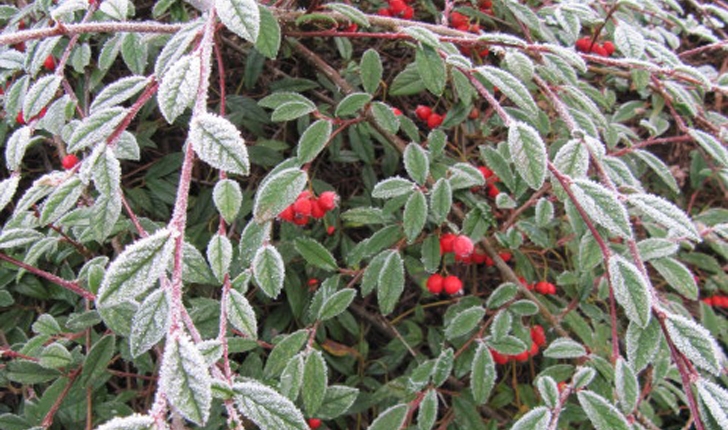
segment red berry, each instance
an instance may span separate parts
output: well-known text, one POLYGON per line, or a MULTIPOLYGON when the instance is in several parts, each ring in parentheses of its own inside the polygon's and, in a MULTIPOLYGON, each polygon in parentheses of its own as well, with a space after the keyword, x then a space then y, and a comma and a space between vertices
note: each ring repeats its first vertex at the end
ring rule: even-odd
POLYGON ((392 15, 397 16, 403 14, 407 7, 406 3, 402 0, 390 0, 389 3, 389 9, 392 14, 392 15))
POLYGON ((454 28, 456 28, 464 24, 464 25, 468 25, 469 21, 468 17, 458 12, 452 12, 450 15, 450 26, 454 28))
POLYGON ((432 113, 427 119, 427 126, 431 129, 437 128, 437 127, 441 125, 444 119, 445 118, 441 115, 434 113, 432 113))
POLYGON ((433 294, 440 294, 443 289, 443 282, 445 278, 439 274, 432 274, 428 279, 426 285, 429 292, 433 294))
POLYGON ((567 388, 567 385, 565 381, 562 381, 558 383, 557 386, 559 393, 560 393, 565 389, 567 388))
POLYGON ((512 357, 515 361, 522 362, 524 362, 528 360, 529 355, 529 351, 528 349, 520 353, 512 356, 512 357))
POLYGON ((330 237, 331 236, 335 233, 336 228, 334 226, 331 226, 327 227, 327 233, 330 237))
POLYGON ((463 258, 470 256, 474 250, 474 246, 470 238, 464 235, 460 235, 455 238, 453 242, 453 251, 458 257, 463 258))
POLYGON ((714 297, 709 297, 701 299, 705 304, 709 306, 713 306, 714 304, 714 297))
POLYGON ((575 44, 576 49, 581 52, 589 52, 592 42, 590 37, 585 37, 578 39, 575 44))
POLYGON ((468 32, 470 28, 470 25, 466 23, 464 23, 454 27, 458 30, 464 32, 468 32))
POLYGON ((489 184, 487 187, 487 193, 489 197, 493 198, 497 197, 500 192, 498 188, 495 184, 489 184))
POLYGON ((310 286, 314 286, 318 284, 319 282, 316 278, 312 278, 308 280, 308 285, 310 286))
POLYGON ((534 285, 534 289, 539 293, 544 294, 549 294, 550 289, 549 286, 550 284, 546 281, 539 281, 534 285))
POLYGON ((79 160, 77 156, 73 154, 68 154, 62 159, 61 163, 63 168, 67 170, 69 170, 76 166, 78 164, 79 160))
POLYGON ((487 9, 492 8, 492 1, 490 0, 484 0, 480 2, 479 7, 487 9))
POLYGON ((480 31, 480 26, 477 24, 472 24, 468 26, 468 31, 472 33, 479 33, 480 31))
POLYGON ((556 286, 553 284, 549 283, 549 290, 548 294, 556 294, 556 286))
POLYGON ((539 351, 539 346, 534 342, 532 342, 531 346, 528 352, 528 356, 533 357, 537 355, 539 351))
POLYGON ((416 109, 415 110, 415 114, 420 120, 425 121, 429 118, 432 113, 432 109, 430 107, 422 105, 418 105, 416 109))
POLYGON ((445 292, 450 295, 453 295, 461 291, 462 287, 462 281, 457 277, 453 275, 450 275, 443 279, 443 288, 445 292))
POLYGON ((332 191, 325 191, 319 196, 318 201, 319 204, 324 211, 329 211, 335 208, 339 199, 338 195, 332 191))
POLYGON ((404 19, 412 19, 414 15, 414 9, 410 6, 406 6, 405 10, 402 12, 401 17, 404 19))
POLYGON ((446 233, 440 237, 440 251, 441 255, 449 252, 453 252, 453 243, 457 236, 451 233, 446 233))
POLYGON ((18 24, 18 29, 21 30, 25 29, 26 28, 26 24, 24 20, 20 20, 18 24))
POLYGON ((610 56, 615 52, 615 48, 614 44, 611 41, 607 41, 603 43, 603 47, 609 57, 610 56))
POLYGON ((311 203, 311 216, 315 219, 320 219, 324 217, 326 213, 326 210, 322 208, 320 200, 313 200, 311 203))
POLYGON ((485 180, 487 180, 494 175, 494 172, 490 169, 489 168, 484 166, 477 167, 483 176, 485 180))
POLYGON ((296 215, 307 217, 311 215, 312 211, 312 201, 307 198, 298 198, 293 205, 293 209, 296 215))
POLYGON ((303 226, 307 224, 309 222, 310 218, 309 216, 300 216, 296 215, 293 220, 293 223, 299 226, 303 226))
POLYGON ((533 325, 535 326, 531 327, 530 334, 532 341, 539 347, 543 346, 546 342, 546 338, 544 330, 542 326, 538 325, 533 325))
POLYGON ((728 308, 728 296, 714 296, 713 299, 713 305, 717 307, 728 308))
POLYGON ((53 55, 49 55, 45 60, 43 64, 44 68, 50 71, 54 71, 56 67, 55 57, 54 59, 53 55))
POLYGON ((495 263, 493 259, 490 256, 486 256, 485 262, 484 262, 487 267, 491 267, 495 265, 495 263))
POLYGON ((392 15, 390 9, 386 8, 382 8, 377 11, 377 15, 387 17, 391 17, 392 15))
POLYGON ((600 56, 607 57, 608 57, 607 51, 600 45, 595 44, 592 48, 591 51, 593 53, 600 56))
POLYGON ((290 205, 284 209, 279 215, 278 217, 282 220, 290 222, 293 222, 295 216, 295 212, 293 208, 293 205, 290 205))
POLYGON ((320 419, 316 418, 309 418, 307 421, 308 424, 310 429, 314 430, 319 428, 321 426, 322 422, 320 419))
POLYGON ((20 125, 25 125, 26 123, 22 111, 19 111, 16 117, 16 122, 20 125))
POLYGON ((505 262, 509 262, 512 258, 512 254, 510 252, 506 252, 504 251, 499 253, 500 258, 505 262))
POLYGON ((393 107, 392 110, 395 116, 400 116, 402 115, 402 111, 399 109, 395 107, 393 107))
POLYGON ((472 262, 476 264, 483 264, 487 262, 488 256, 483 252, 479 250, 475 250, 471 256, 472 262))
POLYGON ((353 23, 344 28, 345 33, 346 32, 356 32, 358 29, 358 25, 355 23, 353 23))
POLYGON ((492 349, 490 349, 490 352, 493 359, 496 364, 502 365, 508 363, 509 360, 507 356, 503 355, 492 349))

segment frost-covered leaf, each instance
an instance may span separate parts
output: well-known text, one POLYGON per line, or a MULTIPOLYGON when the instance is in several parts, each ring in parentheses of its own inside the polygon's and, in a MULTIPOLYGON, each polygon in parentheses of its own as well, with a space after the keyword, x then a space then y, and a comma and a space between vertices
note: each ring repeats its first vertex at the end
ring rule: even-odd
POLYGON ((643 194, 632 194, 628 196, 628 202, 639 209, 646 216, 658 222, 666 227, 678 237, 684 237, 696 241, 700 241, 700 237, 698 232, 690 218, 682 210, 672 203, 661 197, 651 194, 643 194))
POLYGON ((536 381, 536 385, 539 393, 544 402, 549 408, 553 408, 559 403, 559 399, 560 395, 556 381, 550 376, 543 375, 538 377, 536 381))
POLYGON ((241 267, 248 268, 252 262, 254 257, 258 250, 269 239, 270 233, 270 223, 259 223, 254 220, 250 220, 246 226, 240 236, 239 250, 241 267))
POLYGON ((445 328, 445 337, 450 340, 462 336, 475 328, 482 319, 485 314, 485 309, 479 306, 475 306, 468 309, 461 311, 449 321, 445 328))
POLYGON ((56 221, 75 206, 85 187, 77 176, 72 176, 55 189, 48 197, 42 207, 39 221, 42 225, 46 225, 56 221))
POLYGON ((316 416, 316 413, 323 403, 327 384, 327 369, 325 361, 321 352, 317 350, 312 350, 306 357, 304 362, 303 385, 302 397, 305 410, 308 416, 316 416))
POLYGON ((27 228, 10 228, 8 229, 4 229, 0 234, 0 249, 5 249, 23 246, 36 242, 44 237, 43 234, 35 230, 27 228))
POLYGON ((97 306, 110 307, 116 304, 132 299, 149 288, 159 277, 164 271, 172 255, 174 241, 170 231, 166 229, 160 229, 152 235, 143 238, 126 247, 122 253, 110 264, 99 290, 97 297, 97 306))
POLYGON ((154 419, 147 415, 142 415, 135 413, 125 417, 116 417, 97 427, 96 430, 148 430, 154 425, 154 419))
POLYGON ((278 391, 287 398, 294 401, 298 398, 303 382, 303 378, 304 360, 301 354, 297 354, 294 358, 288 361, 280 376, 278 391))
POLYGON ((532 115, 536 116, 539 110, 527 88, 515 77, 509 73, 499 68, 492 66, 482 66, 475 69, 477 73, 491 84, 496 87, 520 108, 532 115))
POLYGON ((452 190, 449 181, 444 178, 440 178, 433 187, 430 197, 430 213, 438 224, 443 222, 452 209, 452 190))
POLYGON ((309 334, 308 330, 302 329, 288 335, 276 343, 267 360, 264 370, 265 377, 271 377, 279 375, 281 371, 285 368, 287 364, 301 349, 304 345, 307 339, 309 334))
POLYGON ((169 124, 173 123, 177 117, 183 113, 188 107, 192 106, 197 95, 200 79, 201 63, 201 59, 199 55, 192 54, 184 56, 171 65, 164 75, 157 94, 158 104, 161 112, 169 124))
POLYGON ((644 328, 633 322, 629 324, 626 335, 627 355, 632 369, 637 373, 641 371, 651 363, 659 347, 662 337, 662 333, 659 323, 656 319, 651 319, 650 323, 644 328))
POLYGON ((578 140, 574 139, 569 141, 563 146, 559 150, 554 158, 553 164, 562 174, 566 174, 573 178, 581 178, 585 177, 589 166, 589 153, 587 147, 578 140))
POLYGON ((234 289, 230 289, 227 304, 227 309, 228 319, 232 326, 244 334, 249 338, 253 339, 257 339, 257 321, 255 313, 252 307, 246 298, 240 293, 234 289))
POLYGON ((471 389, 474 401, 479 405, 485 404, 493 389, 497 376, 495 365, 490 351, 485 343, 479 342, 473 359, 471 363, 471 389))
POLYGON ((256 50, 269 59, 275 59, 279 51, 281 42, 281 28, 275 15, 268 8, 263 5, 259 5, 260 21, 260 27, 258 37, 255 42, 255 46, 256 50))
POLYGON ((562 337, 551 342, 548 347, 543 353, 545 357, 560 359, 566 359, 583 357, 587 353, 583 345, 571 339, 562 337))
POLYGON ((5 207, 12 199, 14 196, 20 181, 20 174, 14 174, 9 177, 1 181, 0 182, 0 211, 2 211, 5 207))
POLYGON ((92 167, 92 177, 96 188, 103 196, 108 196, 119 192, 121 180, 121 166, 112 149, 103 144, 99 147, 103 149, 96 159, 92 167))
POLYGON ((336 271, 338 267, 336 260, 329 250, 327 249, 317 241, 311 238, 303 237, 298 237, 295 241, 294 246, 300 255, 311 265, 329 271, 336 271))
POLYGON ((631 428, 626 419, 611 403, 599 395, 593 392, 584 390, 577 393, 578 401, 594 426, 598 430, 630 430, 631 428))
POLYGON ((531 188, 538 189, 543 185, 546 175, 546 166, 547 160, 546 147, 538 132, 534 128, 523 122, 515 121, 510 126, 508 132, 508 141, 510 153, 513 161, 516 167, 516 170, 531 188))
POLYGON ((213 167, 232 173, 243 175, 248 175, 250 167, 247 149, 244 141, 238 129, 227 119, 208 113, 195 116, 191 122, 189 138, 198 156, 213 167))
POLYGON ((399 404, 389 408, 381 413, 372 423, 368 428, 368 430, 387 430, 400 429, 403 425, 407 416, 408 406, 407 404, 399 404))
POLYGON ((203 356, 186 334, 180 334, 168 340, 164 352, 159 380, 160 389, 165 394, 170 405, 174 407, 183 417, 199 425, 203 425, 208 421, 212 399, 211 378, 208 372, 208 367, 203 356))
POLYGON ((7 169, 10 171, 14 171, 19 168, 26 151, 26 150, 31 143, 31 127, 25 126, 16 130, 7 141, 5 151, 5 158, 7 169))
POLYGON ((198 19, 183 26, 166 44, 158 56, 155 65, 155 72, 156 76, 163 76, 167 69, 181 57, 182 57, 198 34, 202 30, 204 21, 202 19, 198 19))
POLYGON ((585 179, 575 179, 572 184, 572 191, 580 205, 593 221, 610 231, 612 233, 624 238, 628 239, 632 237, 632 231, 627 212, 624 206, 618 199, 614 192, 595 182, 585 179))
POLYGON ((121 214, 122 205, 121 192, 115 192, 109 195, 99 195, 91 209, 91 222, 95 240, 101 243, 111 234, 121 214))
POLYGON ((641 327, 646 327, 650 320, 652 304, 652 297, 649 290, 650 286, 635 265, 622 257, 614 254, 609 261, 609 273, 616 300, 623 308, 629 320, 636 323, 641 327))
POLYGON ((415 51, 415 63, 421 79, 428 91, 435 95, 441 95, 445 88, 447 80, 447 72, 444 60, 439 54, 437 50, 430 46, 420 44, 415 51))
POLYGON ((225 276, 228 272, 233 255, 233 247, 231 242, 226 236, 215 233, 208 244, 207 251, 207 259, 214 274, 218 281, 222 282, 225 276))
POLYGON ((68 146, 67 151, 71 153, 75 153, 94 145, 107 139, 126 116, 129 110, 122 107, 109 107, 111 108, 101 109, 84 118, 82 122, 76 127, 68 140, 68 146))
POLYGON ((511 430, 546 430, 550 421, 551 421, 552 414, 548 407, 540 406, 532 409, 520 418, 511 428, 511 430))
POLYGON ((728 391, 724 388, 706 379, 702 378, 697 381, 696 386, 699 397, 702 402, 720 427, 721 428, 728 428, 728 391))
POLYGON ((640 395, 639 384, 634 372, 627 362, 621 357, 619 357, 615 367, 615 385, 618 399, 619 399, 621 408, 624 413, 629 414, 633 411, 637 404, 640 395))
POLYGON ((299 162, 303 164, 313 161, 320 152, 324 149, 330 138, 332 130, 331 122, 323 119, 315 122, 306 129, 299 139, 297 150, 297 157, 299 162))
POLYGON ((420 185, 424 185, 429 174, 429 160, 427 152, 418 143, 411 142, 406 147, 403 155, 404 165, 409 176, 420 185))
POLYGON ((645 40, 641 33, 627 23, 620 21, 616 27, 614 33, 614 40, 616 48, 626 57, 637 59, 641 58, 644 53, 645 47, 645 40))
POLYGON ((410 36, 414 39, 420 42, 425 45, 429 46, 436 49, 440 49, 441 45, 437 35, 431 31, 425 28, 416 26, 409 27, 402 28, 402 32, 410 36))
POLYGON ((116 106, 130 99, 144 89, 149 82, 149 78, 142 76, 129 76, 120 79, 106 86, 94 99, 89 109, 91 113, 107 108, 116 106))
POLYGON ((647 238, 637 243, 638 252, 643 261, 648 261, 659 258, 667 257, 676 253, 679 249, 679 245, 672 241, 666 239, 652 238, 647 238))
POLYGON ((234 384, 233 388, 235 392, 236 404, 241 413, 254 422, 262 430, 278 430, 282 429, 295 430, 308 430, 309 428, 302 414, 291 401, 274 390, 256 381, 249 381, 234 384))
POLYGON ((432 429, 437 419, 438 403, 437 391, 434 389, 429 389, 423 397, 418 409, 417 421, 418 425, 418 430, 428 430, 432 429))
POLYGON ((71 364, 73 360, 71 353, 61 344, 57 342, 54 342, 44 348, 39 358, 39 364, 46 368, 53 369, 57 369, 65 367, 71 364))
POLYGON ((60 86, 62 81, 62 77, 55 74, 43 76, 31 86, 26 95, 23 102, 23 116, 27 119, 36 117, 41 111, 56 95, 56 93, 60 86))
POLYGON ((415 190, 416 185, 412 182, 406 179, 399 177, 391 177, 376 184, 372 192, 372 197, 385 199, 392 198, 407 194, 415 190))
POLYGON ((170 306, 168 298, 164 290, 160 288, 150 294, 144 301, 138 309, 134 316, 131 326, 131 334, 129 338, 130 350, 132 357, 137 357, 151 348, 159 342, 167 332, 169 321, 169 310, 170 306))
POLYGON ((721 360, 721 350, 716 341, 709 331, 704 327, 694 321, 680 315, 674 314, 668 314, 665 324, 669 335, 678 350, 691 360, 694 365, 708 371, 716 376, 722 371, 721 360))
POLYGON ((331 419, 336 418, 346 413, 356 400, 360 391, 356 388, 340 385, 332 385, 327 388, 323 403, 317 415, 322 419, 331 419))
POLYGON ((340 13, 345 16, 353 22, 367 29, 370 25, 367 16, 361 11, 357 8, 345 3, 335 3, 328 3, 322 6, 328 8, 335 11, 340 13))
POLYGON ((270 220, 276 217, 287 207, 294 202, 307 183, 307 174, 302 170, 298 168, 288 168, 276 172, 271 176, 265 179, 264 183, 260 185, 256 194, 253 211, 255 220, 259 223, 270 220))
POLYGON ((522 81, 530 81, 534 74, 534 67, 533 63, 529 57, 516 50, 508 50, 504 59, 506 65, 510 72, 522 81))
POLYGON ((254 276, 257 283, 265 294, 269 297, 276 298, 279 294, 283 287, 285 271, 284 263, 280 254, 276 248, 270 245, 265 245, 259 248, 255 255, 252 264, 254 276))
POLYGON ((407 200, 403 214, 403 225, 406 238, 407 237, 408 243, 412 243, 420 234, 427 220, 427 201, 424 195, 421 191, 414 191, 407 200))
POLYGON ((432 386, 438 387, 445 383, 447 379, 451 374, 454 366, 454 352, 452 348, 443 349, 435 361, 432 372, 432 386))
POLYGON ((216 182, 213 192, 213 201, 218 211, 226 222, 230 225, 235 220, 242 204, 243 196, 239 183, 229 179, 223 179, 216 182))
POLYGON ((451 187, 453 191, 465 188, 468 188, 485 185, 485 179, 480 171, 469 163, 457 163, 449 168, 450 175, 449 180, 451 187))
POLYGON ((372 95, 375 93, 379 86, 383 73, 383 67, 379 53, 374 49, 369 48, 362 56, 360 63, 360 73, 362 84, 366 92, 372 95))
POLYGON ((325 299, 325 300, 318 312, 317 319, 323 321, 328 320, 337 316, 345 311, 354 299, 356 295, 356 290, 348 288, 337 292, 325 299))
POLYGON ((660 179, 666 185, 675 193, 680 193, 680 188, 669 168, 660 158, 647 151, 638 149, 634 149, 631 153, 649 166, 652 170, 660 179))
POLYGON ((261 18, 256 0, 215 0, 215 6, 219 18, 228 29, 242 38, 250 42, 255 43, 259 35, 261 18))
POLYGON ((404 268, 402 259, 398 251, 394 250, 390 250, 382 253, 384 255, 381 269, 378 276, 378 282, 377 297, 381 313, 385 315, 391 313, 396 305, 404 289, 404 268))
POLYGON ((400 122, 398 118, 394 113, 392 109, 388 104, 381 102, 374 102, 370 104, 370 111, 376 123, 386 131, 393 134, 397 132, 400 126, 400 122))
POLYGON ((672 258, 660 258, 651 260, 651 264, 669 284, 676 291, 690 300, 698 300, 698 286, 692 273, 684 264, 677 260, 672 258))
POLYGON ((718 140, 711 135, 702 131, 690 128, 689 133, 698 144, 710 155, 724 167, 728 167, 728 151, 725 144, 721 144, 718 140))
POLYGON ((349 94, 340 101, 335 110, 335 116, 340 117, 354 116, 371 101, 372 97, 369 93, 354 92, 354 93, 349 94))

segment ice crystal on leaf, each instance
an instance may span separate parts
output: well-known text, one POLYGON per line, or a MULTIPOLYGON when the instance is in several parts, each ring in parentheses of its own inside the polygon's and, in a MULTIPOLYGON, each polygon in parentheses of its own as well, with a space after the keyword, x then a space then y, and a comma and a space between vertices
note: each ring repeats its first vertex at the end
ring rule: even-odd
POLYGON ((620 202, 615 193, 601 185, 589 180, 583 179, 573 179, 572 191, 578 202, 591 219, 614 234, 624 238, 632 238, 632 233, 626 208, 620 202))
POLYGON ((96 428, 96 430, 146 430, 151 428, 154 423, 154 421, 152 417, 145 415, 137 414, 133 414, 125 417, 117 417, 107 422, 96 428))
POLYGON ((277 297, 283 287, 285 271, 284 263, 280 254, 276 248, 270 245, 266 245, 258 249, 252 264, 254 276, 256 281, 266 295, 272 298, 277 297))
POLYGON ((248 381, 235 384, 233 388, 236 394, 237 406, 241 413, 251 420, 263 430, 278 430, 282 429, 293 430, 305 430, 309 429, 300 410, 288 399, 272 389, 255 381, 248 381))
POLYGON ((652 302, 648 284, 635 265, 620 256, 614 255, 609 261, 609 272, 614 293, 616 299, 624 309, 627 316, 630 320, 636 323, 641 327, 646 327, 650 320, 652 302))
POLYGON ((671 339, 678 350, 691 360, 694 365, 708 371, 717 376, 721 372, 722 368, 721 363, 723 355, 716 341, 707 329, 694 321, 680 315, 674 314, 669 314, 665 322, 666 327, 671 339))
POLYGON ((249 173, 250 166, 247 149, 244 141, 238 129, 227 119, 209 113, 205 113, 194 117, 190 125, 189 138, 197 155, 204 161, 213 167, 227 172, 245 175, 249 173))
POLYGON ((668 228, 673 236, 684 237, 696 241, 700 241, 699 233, 690 219, 687 214, 672 203, 663 198, 650 194, 633 194, 628 197, 629 203, 639 209, 643 214, 668 228))
POLYGON ((166 294, 163 289, 158 289, 149 295, 144 301, 138 309, 132 321, 131 328, 131 334, 129 338, 130 347, 130 351, 133 357, 137 357, 149 349, 162 339, 166 333, 169 323, 169 302, 166 294))
POLYGON ((164 75, 158 91, 158 102, 161 112, 169 124, 173 123, 177 117, 183 113, 188 107, 192 105, 196 97, 200 79, 201 60, 199 55, 185 55, 178 60, 166 71, 164 75))
POLYGON ((219 17, 225 26, 240 37, 253 43, 257 40, 260 28, 260 13, 257 2, 253 0, 215 0, 215 5, 219 17))

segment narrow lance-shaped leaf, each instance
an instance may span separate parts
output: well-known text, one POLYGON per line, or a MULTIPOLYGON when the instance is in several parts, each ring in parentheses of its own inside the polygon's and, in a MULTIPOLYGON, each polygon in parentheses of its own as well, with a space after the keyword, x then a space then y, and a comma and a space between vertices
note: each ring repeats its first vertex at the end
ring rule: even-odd
POLYGON ((415 56, 415 63, 420 76, 427 89, 435 95, 441 95, 445 88, 447 73, 444 61, 435 48, 427 45, 421 45, 416 49, 415 56))
POLYGON ((281 40, 281 29, 276 17, 268 8, 263 5, 259 5, 260 23, 259 33, 255 43, 256 50, 265 56, 270 59, 275 59, 280 48, 281 40))
POLYGON ((631 428, 626 419, 612 404, 597 394, 590 391, 579 391, 577 394, 578 400, 591 422, 597 430, 628 430, 631 428))
POLYGON ((5 207, 12 199, 16 192, 18 185, 20 181, 20 174, 14 174, 9 177, 1 181, 0 182, 0 211, 2 211, 5 207))
POLYGON ((392 198, 407 194, 411 192, 415 189, 415 184, 409 180, 399 177, 391 177, 376 184, 372 192, 372 197, 377 198, 392 198))
POLYGON ((473 359, 471 363, 471 387, 473 398, 476 404, 480 405, 485 404, 493 389, 497 376, 494 362, 491 354, 487 346, 484 342, 479 342, 473 359))
POLYGON ((536 130, 527 124, 522 122, 516 121, 509 126, 508 137, 508 142, 511 155, 517 171, 530 187, 534 189, 538 189, 543 185, 546 175, 546 169, 547 157, 545 144, 536 130))
POLYGON ((418 425, 418 430, 431 430, 437 420, 438 402, 437 391, 434 389, 430 389, 425 393, 419 406, 417 419, 418 425))
POLYGON ((147 415, 141 415, 136 413, 125 417, 116 417, 97 427, 96 430, 145 430, 152 427, 154 423, 154 419, 147 415))
POLYGON ((207 422, 212 401, 211 378, 208 372, 208 367, 203 356, 185 333, 168 340, 164 352, 159 382, 160 388, 166 396, 169 403, 185 418, 201 426, 207 422))
POLYGON ((698 232, 690 218, 680 209, 677 206, 663 198, 650 194, 633 194, 628 196, 628 200, 630 204, 636 207, 646 216, 660 223, 666 227, 672 232, 678 236, 684 237, 696 241, 700 241, 700 237, 698 232))
POLYGON ((131 334, 129 338, 130 350, 132 357, 137 357, 159 342, 163 338, 167 331, 169 319, 169 302, 166 294, 163 289, 158 289, 149 295, 144 301, 135 314, 131 326, 131 334))
POLYGON ((46 225, 56 221, 75 206, 85 187, 77 176, 74 176, 69 178, 62 184, 56 188, 46 200, 41 210, 40 221, 41 225, 46 225))
POLYGON ((391 313, 396 305, 404 289, 404 272, 403 261, 398 251, 391 250, 386 252, 378 278, 378 285, 377 294, 380 310, 384 315, 391 313))
POLYGON ((641 327, 646 327, 650 320, 652 303, 652 297, 649 290, 650 287, 635 265, 626 260, 620 256, 614 254, 609 261, 609 271, 612 287, 614 291, 615 298, 624 309, 627 316, 630 320, 636 323, 641 327))
POLYGON ((444 178, 440 178, 433 187, 430 197, 430 213, 438 224, 444 222, 452 207, 452 190, 449 181, 444 178))
POLYGON ((639 396, 639 384, 634 372, 626 361, 621 357, 617 360, 615 372, 615 382, 616 390, 620 403, 621 408, 624 413, 629 414, 633 411, 637 404, 639 396))
POLYGON ((195 151, 200 158, 213 167, 232 173, 248 175, 250 167, 247 149, 244 141, 239 131, 231 122, 224 118, 209 113, 205 113, 194 117, 190 125, 190 141, 195 151))
POLYGON ((403 156, 405 168, 408 173, 408 175, 420 185, 424 185, 429 174, 429 160, 427 152, 418 143, 411 142, 405 149, 403 156))
POLYGON ((25 228, 10 228, 8 229, 4 229, 0 234, 0 249, 4 249, 24 246, 36 242, 44 237, 43 234, 33 229, 25 228))
POLYGON ((327 369, 325 361, 321 352, 317 350, 312 350, 306 358, 304 363, 303 386, 302 396, 304 407, 308 416, 314 416, 322 404, 325 395, 327 382, 327 369))
POLYGON ((406 203, 403 215, 403 223, 405 234, 409 243, 411 243, 417 238, 424 227, 427 217, 427 202, 424 195, 421 191, 417 191, 412 193, 406 203))
POLYGON ((715 339, 706 328, 695 322, 685 317, 675 314, 669 314, 665 321, 665 325, 672 341, 678 350, 691 360, 694 365, 708 371, 717 376, 722 371, 720 348, 715 339))
POLYGON ((129 76, 120 79, 106 86, 96 97, 91 104, 89 109, 91 113, 95 112, 102 109, 112 107, 124 102, 139 93, 149 82, 149 78, 142 76, 129 76))
POLYGON ((724 144, 722 144, 715 138, 711 135, 702 131, 690 128, 689 133, 698 144, 710 155, 724 167, 728 167, 728 150, 724 144))
POLYGON ((281 429, 296 430, 308 430, 309 428, 302 414, 291 401, 274 390, 256 381, 236 383, 233 387, 236 394, 236 404, 241 413, 251 420, 263 430, 277 430, 281 429))
POLYGON ((115 353, 115 335, 106 335, 97 341, 90 349, 85 359, 79 381, 82 385, 87 387, 92 385, 95 381, 98 378, 107 370, 107 366, 111 360, 115 353))
POLYGON ((492 66, 482 66, 476 69, 477 73, 497 88, 520 108, 524 110, 529 114, 536 115, 539 111, 528 90, 520 81, 508 72, 492 66))
POLYGON ((331 252, 318 242, 310 238, 300 237, 296 239, 294 244, 295 248, 299 253, 309 264, 330 271, 336 271, 338 267, 335 259, 331 252))
POLYGON ((96 160, 92 169, 92 177, 97 190, 103 195, 108 196, 118 192, 120 188, 121 176, 121 167, 119 162, 111 148, 106 147, 96 160))
POLYGON ((633 370, 638 373, 650 364, 658 349, 662 337, 662 333, 659 323, 656 319, 651 319, 650 323, 643 329, 637 323, 630 323, 626 334, 627 356, 633 370))
POLYGON ((380 56, 376 50, 372 49, 368 49, 362 56, 360 64, 360 72, 362 84, 366 92, 373 95, 376 91, 382 78, 383 68, 380 56))
POLYGON ((31 143, 31 128, 25 125, 14 132, 7 141, 5 151, 5 156, 6 166, 9 171, 14 171, 19 168, 27 148, 31 143))
POLYGON ((340 314, 345 311, 354 299, 356 295, 356 290, 348 288, 337 292, 326 299, 318 313, 317 319, 324 321, 332 318, 340 314))
POLYGON ((655 268, 674 290, 691 300, 698 300, 698 286, 692 273, 684 264, 677 260, 672 258, 659 258, 651 261, 651 265, 655 268))
POLYGON ((521 417, 513 426, 510 430, 546 430, 551 420, 552 414, 550 410, 544 406, 540 406, 531 410, 521 417))
POLYGON ((24 99, 23 110, 23 114, 26 120, 33 118, 38 115, 41 111, 56 95, 56 93, 62 82, 62 77, 56 74, 52 74, 41 78, 31 86, 24 99))
POLYGON ((85 118, 74 130, 69 139, 67 151, 72 153, 77 152, 104 140, 108 138, 128 113, 127 109, 120 107, 111 107, 111 108, 99 110, 85 118))
POLYGON ((407 415, 408 407, 406 404, 399 404, 389 408, 383 412, 373 421, 368 430, 385 430, 400 429, 403 425, 407 415))
POLYGON ((331 135, 332 129, 331 122, 323 119, 315 122, 304 131, 298 143, 297 152, 297 157, 300 163, 304 164, 313 161, 316 157, 325 147, 331 135))
POLYGON ((589 180, 583 179, 575 179, 572 184, 572 190, 578 202, 593 221, 610 231, 612 233, 624 238, 632 238, 632 232, 627 212, 614 193, 601 185, 589 180))

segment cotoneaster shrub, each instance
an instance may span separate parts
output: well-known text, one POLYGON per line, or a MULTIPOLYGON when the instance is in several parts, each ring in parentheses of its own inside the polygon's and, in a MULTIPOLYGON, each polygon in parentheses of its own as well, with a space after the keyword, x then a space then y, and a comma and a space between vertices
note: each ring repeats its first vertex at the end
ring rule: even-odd
POLYGON ((259 2, 251 0, 40 0, 0 6, 0 84, 3 94, 0 200, 0 428, 177 429, 185 428, 338 429, 728 429, 725 353, 728 240, 727 8, 723 1, 519 1, 259 2))

